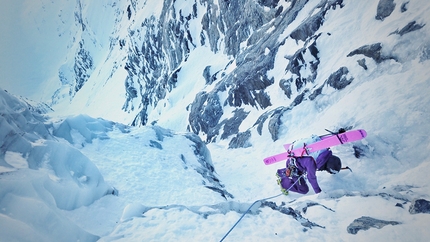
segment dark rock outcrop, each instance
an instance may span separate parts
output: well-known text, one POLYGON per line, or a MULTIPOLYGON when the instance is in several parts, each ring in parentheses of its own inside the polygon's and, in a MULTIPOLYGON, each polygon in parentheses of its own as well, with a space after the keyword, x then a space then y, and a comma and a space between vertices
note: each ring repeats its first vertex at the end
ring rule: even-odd
POLYGON ((203 76, 205 80, 206 84, 206 85, 210 85, 217 80, 216 74, 217 76, 218 72, 211 75, 211 66, 207 66, 203 71, 203 76))
POLYGON ((386 60, 393 59, 395 60, 395 58, 390 56, 386 56, 382 54, 382 44, 380 43, 374 43, 376 44, 369 45, 365 45, 351 52, 346 56, 349 57, 356 55, 361 54, 373 59, 376 63, 381 63, 381 62, 386 60))
POLYGON ((363 216, 359 218, 354 220, 347 228, 348 233, 352 234, 356 234, 361 230, 367 230, 371 228, 375 228, 380 229, 385 226, 388 225, 396 225, 400 224, 400 222, 394 221, 386 221, 373 218, 371 217, 363 216))
MULTIPOLYGON (((203 184, 205 187, 221 194, 225 199, 230 198, 235 198, 228 191, 224 189, 224 185, 220 181, 215 174, 215 169, 212 162, 209 149, 207 148, 205 144, 200 138, 201 137, 191 133, 186 135, 189 140, 193 142, 192 148, 193 148, 195 156, 197 157, 200 166, 193 166, 194 170, 202 176, 203 180, 203 184)), ((181 158, 184 163, 185 164, 189 163, 188 162, 183 155, 181 158)))
POLYGON ((341 67, 339 70, 331 74, 328 79, 327 82, 328 85, 338 90, 342 90, 343 89, 350 84, 353 80, 353 78, 352 77, 348 79, 347 76, 347 75, 349 72, 347 68, 345 67, 341 67))
POLYGON ((276 203, 268 201, 264 201, 263 203, 262 201, 261 207, 268 207, 274 210, 286 215, 291 216, 296 220, 299 221, 302 226, 306 228, 314 228, 312 227, 326 228, 303 217, 299 211, 297 211, 290 207, 285 207, 285 204, 277 205, 276 203))
POLYGON ((380 0, 377 7, 377 13, 375 17, 377 20, 381 20, 382 21, 387 17, 391 15, 391 14, 394 10, 396 5, 394 2, 394 0, 380 0))
POLYGON ((420 29, 424 27, 426 25, 424 24, 417 24, 416 21, 411 21, 413 22, 409 22, 406 26, 399 30, 394 31, 393 34, 397 34, 401 36, 403 36, 403 35, 420 29))
POLYGON ((410 206, 409 211, 411 214, 424 213, 429 213, 430 215, 430 201, 428 201, 424 199, 417 199, 412 201, 410 206))
POLYGON ((228 147, 231 149, 234 148, 246 148, 252 146, 249 142, 249 138, 251 137, 251 132, 250 130, 246 130, 248 131, 238 133, 235 137, 232 138, 230 142, 228 147))
POLYGON ((250 112, 246 112, 242 109, 237 109, 233 111, 234 115, 232 118, 224 120, 219 124, 223 126, 223 134, 221 135, 221 139, 227 139, 230 135, 237 134, 239 131, 239 127, 242 122, 247 116, 250 112))
POLYGON ((216 127, 223 113, 223 111, 218 95, 213 93, 208 93, 202 92, 197 94, 195 100, 190 106, 189 123, 189 127, 191 131, 198 135, 200 131, 206 133, 210 133, 212 128, 216 127))
POLYGON ((74 93, 70 93, 73 94, 70 96, 72 96, 81 89, 88 80, 93 70, 93 60, 89 52, 85 49, 83 40, 82 39, 79 43, 79 49, 75 57, 74 69, 75 77, 74 93))
POLYGON ((320 61, 318 55, 319 52, 316 46, 316 37, 311 44, 300 49, 291 57, 286 57, 290 61, 286 68, 286 73, 290 72, 293 77, 286 81, 283 81, 282 85, 285 87, 284 91, 289 98, 291 91, 291 87, 292 83, 288 84, 287 82, 294 82, 296 88, 298 92, 302 91, 304 86, 308 83, 313 83, 317 75, 317 71, 320 61), (309 52, 312 55, 306 59, 303 57, 309 52), (310 71, 310 74, 306 76, 303 75, 302 72, 309 73, 310 71))
POLYGON ((408 6, 407 6, 409 2, 410 1, 403 3, 401 6, 401 11, 402 13, 407 11, 408 10, 408 6))
POLYGON ((364 70, 367 70, 368 68, 366 64, 366 60, 363 58, 364 59, 357 60, 358 64, 362 67, 363 67, 364 70))

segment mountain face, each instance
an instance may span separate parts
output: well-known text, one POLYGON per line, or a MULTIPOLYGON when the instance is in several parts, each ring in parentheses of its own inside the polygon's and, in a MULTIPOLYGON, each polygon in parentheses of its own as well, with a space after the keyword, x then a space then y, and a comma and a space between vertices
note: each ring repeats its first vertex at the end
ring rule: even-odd
POLYGON ((174 98, 181 86, 195 85, 196 95, 176 109, 175 115, 181 115, 183 126, 174 129, 193 131, 208 142, 229 139, 231 148, 248 146, 251 136, 269 132, 272 140, 279 139, 281 118, 302 102, 312 102, 320 96, 341 90, 387 62, 403 64, 412 60, 402 55, 401 48, 420 56, 420 61, 428 60, 428 49, 424 43, 411 45, 407 44, 414 33, 422 35, 425 23, 409 11, 409 2, 382 1, 362 3, 363 19, 349 20, 347 16, 348 1, 168 1, 160 2, 114 1, 102 5, 78 0, 73 14, 75 33, 70 50, 71 55, 59 71, 59 80, 62 84, 52 97, 53 106, 66 100, 71 104, 86 102, 83 110, 96 106, 123 114, 122 122, 136 126, 162 121, 162 116, 169 116, 175 106, 179 105, 174 98), (187 66, 189 58, 203 47, 215 55, 224 56, 224 60, 202 62, 200 66, 187 66), (77 96, 78 92, 95 93, 99 96, 107 95, 109 83, 115 83, 116 93, 123 98, 121 107, 106 98, 95 100, 87 95, 77 96), (328 44, 350 44, 349 53, 340 53, 333 49, 320 51, 328 44), (110 20, 102 27, 101 19, 92 18, 91 14, 99 10, 107 13, 110 20), (368 21, 374 22, 375 33, 358 27, 368 21), (344 36, 354 25, 357 29, 353 36, 344 36), (356 21, 351 25, 347 21, 356 21), (275 103, 279 98, 283 102, 275 103))
POLYGON ((191 131, 199 135, 207 142, 230 139, 230 148, 249 146, 249 138, 268 132, 273 141, 278 140, 282 127, 282 120, 294 107, 344 89, 352 83, 359 82, 386 63, 408 65, 417 58, 422 62, 428 59, 428 37, 421 29, 427 25, 423 20, 423 13, 415 11, 419 3, 388 0, 370 1, 360 5, 361 19, 348 18, 349 2, 340 0, 300 1, 167 1, 160 2, 116 1, 101 4, 78 0, 75 4, 70 35, 73 41, 69 45, 67 61, 59 68, 57 81, 62 83, 52 96, 51 104, 59 109, 81 105, 83 110, 96 110, 89 113, 137 126, 158 122, 176 130, 191 131), (180 102, 185 102, 174 115, 181 120, 181 126, 171 127, 162 120, 171 115, 173 108, 180 102), (193 85, 193 91, 197 93, 192 100, 178 99, 176 92, 193 85), (114 103, 103 96, 111 95, 113 87, 122 104, 114 103), (203 48, 208 54, 199 58, 198 65, 190 59, 203 48), (91 15, 98 11, 104 12, 103 19, 91 15), (219 61, 211 59, 210 55, 225 56, 219 61), (124 114, 120 117, 107 114, 112 111, 124 114), (368 23, 374 24, 369 30, 360 26, 368 23), (333 41, 343 46, 328 47, 333 41), (406 48, 409 55, 402 54, 401 48, 406 48), (419 35, 420 40, 412 40, 419 35))

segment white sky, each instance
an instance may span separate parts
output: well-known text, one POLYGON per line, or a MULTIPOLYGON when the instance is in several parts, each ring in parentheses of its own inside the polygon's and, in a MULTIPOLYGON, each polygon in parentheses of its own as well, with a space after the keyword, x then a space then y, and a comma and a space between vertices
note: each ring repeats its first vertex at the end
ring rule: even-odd
POLYGON ((41 83, 48 79, 58 75, 58 66, 56 66, 64 57, 64 52, 60 50, 65 47, 66 42, 62 42, 58 36, 58 29, 47 23, 57 23, 59 20, 59 13, 58 6, 53 5, 45 5, 45 9, 33 8, 31 5, 36 3, 24 0, 1 0, 0 17, 0 87, 14 94, 29 97, 37 97, 38 88, 41 83))

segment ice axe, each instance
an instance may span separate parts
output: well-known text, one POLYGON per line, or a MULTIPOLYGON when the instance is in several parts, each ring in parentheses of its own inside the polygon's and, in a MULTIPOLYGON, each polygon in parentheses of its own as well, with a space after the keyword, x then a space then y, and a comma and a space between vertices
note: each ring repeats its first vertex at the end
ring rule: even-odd
POLYGON ((352 169, 347 166, 340 169, 343 170, 350 170, 352 173, 352 169))

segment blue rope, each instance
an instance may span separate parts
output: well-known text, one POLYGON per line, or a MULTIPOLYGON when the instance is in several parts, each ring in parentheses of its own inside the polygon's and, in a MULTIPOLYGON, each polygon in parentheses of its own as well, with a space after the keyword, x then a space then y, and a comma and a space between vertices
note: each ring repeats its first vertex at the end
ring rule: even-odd
MULTIPOLYGON (((242 219, 250 210, 257 202, 261 202, 267 200, 275 198, 280 196, 284 194, 283 193, 270 197, 258 200, 257 200, 253 203, 251 205, 243 214, 239 219, 230 229, 224 236, 220 241, 220 242, 224 241, 224 240, 229 234, 237 225, 242 219)), ((286 190, 288 191, 306 174, 304 173, 286 190)))

